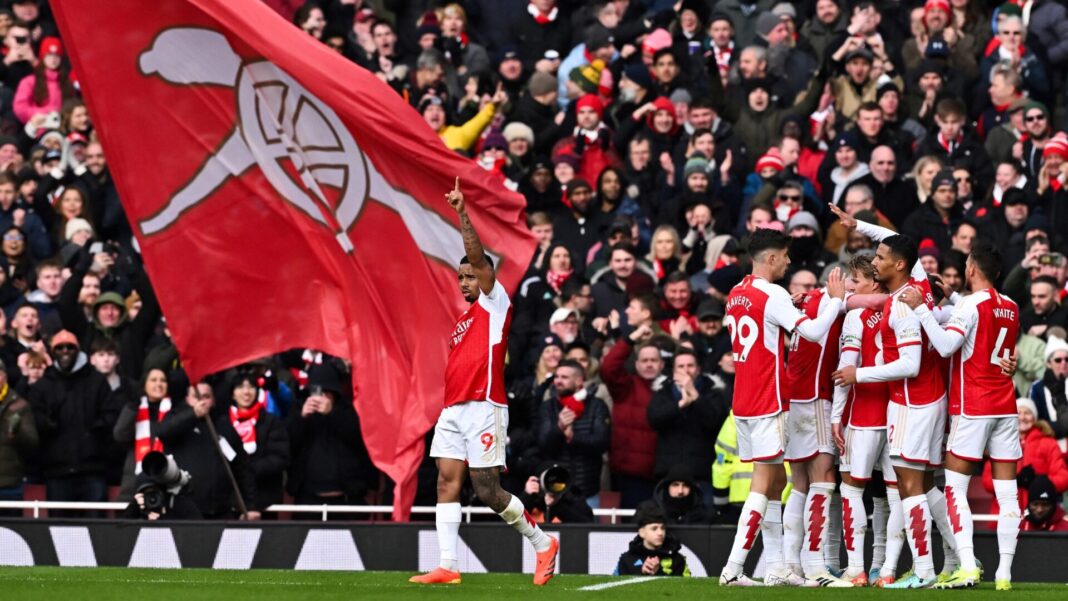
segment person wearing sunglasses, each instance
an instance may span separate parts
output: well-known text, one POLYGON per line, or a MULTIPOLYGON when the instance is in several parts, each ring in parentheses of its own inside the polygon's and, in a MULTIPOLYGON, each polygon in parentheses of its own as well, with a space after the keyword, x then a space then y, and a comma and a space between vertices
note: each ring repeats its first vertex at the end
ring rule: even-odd
POLYGON ((1059 440, 1068 438, 1068 343, 1061 337, 1050 335, 1045 346, 1045 373, 1030 386, 1029 397, 1035 404, 1038 418, 1049 423, 1053 429, 1054 437, 1059 440))

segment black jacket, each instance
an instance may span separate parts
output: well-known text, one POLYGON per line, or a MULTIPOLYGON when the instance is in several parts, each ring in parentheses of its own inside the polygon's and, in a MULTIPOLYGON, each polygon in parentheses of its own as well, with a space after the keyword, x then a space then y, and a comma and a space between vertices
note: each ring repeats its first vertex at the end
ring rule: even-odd
POLYGON ((292 458, 286 489, 293 497, 340 491, 351 497, 363 497, 369 489, 373 488, 374 469, 362 440, 359 421, 350 399, 344 396, 335 401, 330 414, 313 413, 306 417, 301 416, 304 399, 296 400, 290 411, 287 427, 290 441, 292 458))
POLYGON ((555 119, 558 109, 555 104, 545 105, 540 103, 527 93, 519 98, 508 120, 510 122, 520 122, 530 126, 535 135, 535 142, 532 150, 535 156, 548 156, 554 144, 560 139, 566 136, 568 131, 556 123, 555 119))
POLYGON ((29 396, 40 440, 39 461, 45 478, 87 474, 102 474, 106 466, 107 452, 111 444, 113 427, 121 407, 114 404, 112 392, 104 377, 90 365, 84 353, 80 353, 70 373, 61 372, 56 365, 48 368, 41 380, 31 387, 29 396))
POLYGON ((952 247, 952 228, 963 219, 963 213, 959 205, 955 205, 950 214, 948 221, 944 221, 934 207, 934 200, 930 199, 914 211, 905 221, 901 231, 909 236, 914 242, 919 243, 928 238, 934 241, 940 251, 944 252, 952 247))
POLYGON ((697 484, 697 480, 690 475, 685 465, 680 464, 672 468, 656 486, 653 495, 654 500, 664 512, 668 519, 670 524, 699 524, 708 523, 711 517, 706 507, 702 490, 697 484), (676 498, 670 496, 669 491, 670 484, 677 481, 686 482, 690 488, 690 494, 685 497, 676 498))
MULTIPOLYGON (((197 418, 192 408, 185 402, 179 399, 159 425, 157 431, 167 453, 172 455, 180 468, 189 472, 192 477, 191 485, 194 501, 201 512, 207 518, 232 516, 236 502, 233 495, 233 489, 215 445, 203 420, 197 418)), ((250 458, 224 412, 214 410, 206 418, 212 420, 224 450, 233 451, 229 464, 248 510, 261 510, 256 489, 256 481, 250 465, 250 458)))
POLYGON ((264 410, 259 415, 255 428, 256 434, 256 450, 250 454, 252 471, 255 477, 258 500, 262 507, 283 502, 283 492, 284 474, 290 463, 290 445, 286 424, 278 417, 264 410))
POLYGON ((669 534, 665 536, 664 544, 659 549, 651 550, 646 548, 640 536, 636 536, 630 543, 628 550, 621 555, 618 562, 616 571, 617 575, 644 575, 641 568, 649 557, 659 557, 660 565, 656 573, 649 576, 690 576, 689 568, 686 564, 686 559, 681 552, 681 543, 674 537, 669 534))
POLYGON ((555 391, 540 407, 537 439, 545 457, 567 469, 571 476, 571 486, 583 498, 598 494, 600 490, 600 477, 603 464, 602 456, 609 446, 611 433, 609 410, 604 401, 595 396, 595 389, 589 389, 582 415, 573 422, 574 437, 568 442, 558 425, 558 417, 563 407, 555 391))
POLYGON ((899 229, 903 226, 906 218, 920 206, 915 187, 898 177, 885 184, 878 181, 873 175, 869 173, 854 183, 866 185, 872 190, 875 208, 884 215, 893 225, 899 229))
POLYGON ((994 167, 991 162, 984 146, 976 137, 966 132, 960 144, 956 146, 951 154, 942 146, 938 139, 938 131, 931 131, 919 144, 915 152, 915 156, 934 155, 946 166, 967 168, 972 177, 977 195, 985 193, 994 180, 994 167))
POLYGON ((715 440, 729 409, 729 403, 710 377, 702 375, 695 379, 695 386, 699 394, 698 399, 684 409, 680 409, 678 404, 681 394, 673 381, 665 377, 660 383, 654 383, 654 393, 647 410, 647 417, 650 425, 658 434, 654 473, 661 478, 675 465, 685 465, 691 477, 698 481, 708 480, 715 454, 715 440))
POLYGON ((530 14, 524 11, 510 26, 508 39, 518 46, 523 62, 525 72, 533 72, 536 62, 543 58, 546 50, 553 49, 557 51, 561 57, 566 57, 572 47, 570 25, 565 15, 560 11, 555 20, 544 25, 538 24, 530 14))
POLYGON ((543 518, 543 523, 594 523, 594 516, 592 510, 583 498, 575 495, 570 490, 566 490, 563 495, 559 496, 553 506, 546 506, 544 494, 531 495, 524 492, 520 497, 527 511, 540 514, 543 518))

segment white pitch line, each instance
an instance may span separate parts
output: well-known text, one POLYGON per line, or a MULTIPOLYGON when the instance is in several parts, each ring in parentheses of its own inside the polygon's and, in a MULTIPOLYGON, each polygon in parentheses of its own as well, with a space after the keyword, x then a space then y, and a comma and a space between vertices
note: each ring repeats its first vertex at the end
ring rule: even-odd
POLYGON ((661 579, 663 577, 634 577, 632 578, 614 581, 581 587, 576 590, 583 591, 596 591, 645 582, 661 579))

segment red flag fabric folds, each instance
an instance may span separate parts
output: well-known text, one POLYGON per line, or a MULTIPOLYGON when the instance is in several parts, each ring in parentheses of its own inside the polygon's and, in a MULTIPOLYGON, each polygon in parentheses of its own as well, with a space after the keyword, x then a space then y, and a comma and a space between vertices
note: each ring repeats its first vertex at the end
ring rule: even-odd
POLYGON ((53 0, 52 6, 106 152, 106 156, 178 349, 192 378, 292 347, 308 347, 353 360, 355 399, 366 444, 375 464, 396 482, 394 519, 406 519, 414 496, 414 473, 424 454, 423 438, 442 408, 443 376, 451 321, 464 309, 454 270, 464 252, 455 214, 443 199, 458 174, 474 221, 488 251, 499 259, 498 278, 514 291, 535 245, 523 224, 522 197, 508 191, 471 161, 449 152, 416 112, 385 84, 279 17, 259 0, 53 0))

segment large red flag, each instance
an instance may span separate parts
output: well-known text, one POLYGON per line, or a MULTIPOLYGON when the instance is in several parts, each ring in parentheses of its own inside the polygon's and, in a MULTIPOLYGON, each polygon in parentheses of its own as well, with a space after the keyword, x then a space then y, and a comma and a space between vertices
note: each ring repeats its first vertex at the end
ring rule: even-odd
POLYGON ((443 198, 459 174, 475 224, 488 251, 499 259, 498 278, 513 291, 535 246, 522 224, 522 200, 470 161, 448 151, 415 111, 382 82, 283 20, 259 0, 53 0, 52 6, 106 152, 106 156, 175 341, 192 378, 292 347, 310 347, 353 360, 355 404, 361 417, 364 440, 376 465, 396 481, 394 519, 407 519, 414 494, 415 471, 424 454, 423 438, 442 408, 446 337, 464 302, 456 285, 455 267, 464 250, 456 216, 443 198))

